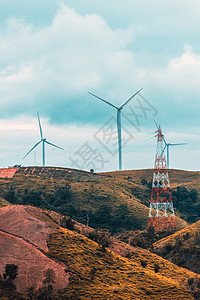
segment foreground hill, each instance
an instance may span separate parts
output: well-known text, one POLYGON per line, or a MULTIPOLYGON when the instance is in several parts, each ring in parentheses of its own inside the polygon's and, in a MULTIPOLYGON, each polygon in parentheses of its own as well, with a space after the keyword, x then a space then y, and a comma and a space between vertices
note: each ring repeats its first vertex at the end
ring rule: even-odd
POLYGON ((154 251, 158 254, 172 262, 180 266, 185 267, 193 271, 200 273, 200 221, 191 225, 165 238, 154 243, 154 251))
MULTIPOLYGON (((128 257, 123 257, 89 239, 81 234, 58 226, 55 221, 50 218, 51 213, 46 212, 38 208, 27 206, 14 205, 0 208, 0 238, 3 243, 0 243, 0 274, 2 275, 6 264, 13 263, 19 266, 19 273, 18 278, 14 281, 18 291, 25 291, 28 287, 33 286, 36 290, 42 283, 43 275, 43 271, 48 268, 52 269, 56 273, 54 288, 61 289, 56 299, 139 299, 137 300, 154 299, 194 299, 192 294, 188 289, 188 279, 194 277, 194 273, 179 267, 154 254, 146 250, 131 247, 129 253, 128 257)), ((117 250, 115 245, 114 247, 111 241, 110 248, 117 250)), ((4 292, 0 290, 0 298, 3 294, 6 300, 4 292)))
POLYGON ((48 252, 47 242, 49 234, 58 226, 39 209, 28 206, 7 206, 0 209, 0 266, 0 274, 3 275, 6 264, 16 264, 19 268, 19 273, 18 277, 15 281, 16 286, 18 291, 23 292, 32 286, 39 288, 42 284, 44 271, 49 268, 54 270, 56 277, 54 288, 57 289, 63 288, 67 286, 69 282, 69 276, 65 271, 66 268, 46 256, 45 252, 48 252))
MULTIPOLYGON (((43 167, 30 167, 26 168, 18 168, 15 172, 12 178, 6 176, 6 171, 2 172, 4 178, 0 179, 1 189, 0 196, 7 201, 13 204, 30 204, 36 206, 43 207, 65 214, 69 215, 74 219, 82 223, 95 227, 107 228, 114 233, 124 230, 144 230, 147 226, 148 216, 151 188, 147 185, 142 184, 142 179, 151 180, 152 174, 152 170, 125 171, 119 172, 94 174, 87 172, 71 169, 43 167)), ((187 226, 187 222, 180 218, 176 211, 177 223, 177 228, 180 229, 187 226)), ((185 172, 181 170, 179 175, 175 175, 177 184, 180 183, 180 175, 185 172)))

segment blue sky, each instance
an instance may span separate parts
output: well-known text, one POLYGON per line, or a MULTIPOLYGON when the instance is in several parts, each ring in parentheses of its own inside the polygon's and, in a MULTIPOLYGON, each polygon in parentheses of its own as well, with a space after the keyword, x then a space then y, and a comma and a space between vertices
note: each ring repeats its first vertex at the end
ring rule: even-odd
POLYGON ((52 147, 47 149, 47 164, 69 167, 75 167, 75 160, 80 167, 87 170, 92 166, 97 170, 117 170, 118 164, 115 141, 103 140, 103 131, 108 124, 115 130, 116 111, 112 108, 92 97, 86 92, 90 91, 118 105, 127 99, 143 86, 142 98, 133 99, 129 106, 124 108, 122 117, 124 138, 123 169, 149 168, 153 167, 156 146, 154 118, 161 124, 167 140, 172 143, 187 142, 188 146, 174 147, 170 153, 170 167, 189 170, 199 170, 200 122, 199 114, 200 110, 200 56, 199 31, 200 5, 199 1, 151 1, 137 1, 127 0, 113 1, 79 0, 73 1, 39 0, 0 0, 0 132, 1 136, 0 157, 1 167, 19 163, 26 165, 41 164, 41 151, 40 147, 23 161, 22 156, 40 139, 35 111, 39 110, 44 131, 47 138, 65 149, 62 153, 52 147), (138 102, 150 108, 145 116, 142 111, 138 120, 129 113, 133 110, 138 111, 138 102), (87 158, 80 154, 87 146, 89 152, 87 158), (132 125, 138 122, 137 128, 132 125))

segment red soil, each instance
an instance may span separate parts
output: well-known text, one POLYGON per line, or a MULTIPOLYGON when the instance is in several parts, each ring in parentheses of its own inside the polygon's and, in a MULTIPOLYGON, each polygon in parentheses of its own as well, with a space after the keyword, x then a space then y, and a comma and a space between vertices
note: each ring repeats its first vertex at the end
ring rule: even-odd
POLYGON ((65 271, 66 266, 58 263, 52 260, 46 256, 45 251, 48 251, 47 240, 52 229, 56 227, 52 222, 40 209, 29 206, 24 206, 14 205, 12 206, 7 206, 0 209, 0 274, 3 275, 4 269, 6 264, 16 264, 19 268, 19 274, 17 278, 14 282, 18 291, 25 292, 29 287, 33 286, 37 288, 42 285, 44 271, 49 268, 53 269, 56 275, 56 281, 54 285, 54 289, 58 289, 65 288, 69 282, 69 275, 65 271))
POLYGON ((43 214, 40 210, 34 207, 28 206, 12 205, 14 206, 7 206, 0 209, 0 229, 18 236, 22 237, 26 239, 43 250, 48 251, 47 244, 46 240, 47 240, 49 235, 51 231, 50 224, 40 220, 39 218, 42 218, 43 214))
POLYGON ((13 177, 15 174, 19 169, 20 168, 1 168, 0 171, 0 178, 13 178, 13 177))
POLYGON ((14 283, 16 284, 17 290, 21 292, 25 292, 28 287, 34 286, 36 289, 41 286, 43 278, 44 271, 49 268, 53 269, 56 275, 56 283, 54 284, 54 288, 57 289, 65 288, 68 284, 69 275, 66 274, 64 267, 48 258, 47 256, 42 253, 32 245, 19 238, 6 233, 0 231, 0 254, 1 252, 0 261, 0 274, 3 274, 4 270, 6 264, 14 264, 18 265, 18 269, 19 271, 18 276, 14 283))

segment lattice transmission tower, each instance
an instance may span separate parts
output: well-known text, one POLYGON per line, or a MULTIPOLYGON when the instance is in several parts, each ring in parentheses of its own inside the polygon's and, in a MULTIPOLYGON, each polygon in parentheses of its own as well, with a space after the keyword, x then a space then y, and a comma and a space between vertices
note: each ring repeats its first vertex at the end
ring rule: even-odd
POLYGON ((157 131, 157 144, 155 161, 153 177, 151 197, 149 213, 148 224, 148 228, 153 226, 156 232, 158 231, 162 231, 170 229, 172 230, 176 230, 176 224, 171 192, 168 172, 165 154, 164 155, 165 145, 163 140, 163 136, 160 125, 157 131))

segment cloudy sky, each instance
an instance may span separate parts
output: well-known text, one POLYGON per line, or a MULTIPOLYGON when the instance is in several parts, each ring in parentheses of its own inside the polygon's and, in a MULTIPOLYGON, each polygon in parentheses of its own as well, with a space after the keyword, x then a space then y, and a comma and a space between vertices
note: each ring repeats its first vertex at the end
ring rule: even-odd
POLYGON ((161 125, 167 141, 171 143, 188 142, 186 146, 171 147, 170 156, 170 167, 188 170, 199 170, 200 126, 200 47, 199 38, 200 2, 196 0, 153 1, 113 0, 105 1, 89 0, 63 1, 49 0, 0 0, 0 7, 0 168, 15 164, 30 165, 42 165, 40 144, 26 159, 22 158, 40 138, 37 116, 39 110, 44 135, 49 141, 63 147, 64 151, 46 145, 46 165, 101 170, 116 170, 118 166, 116 131, 116 110, 88 94, 89 91, 117 105, 121 104, 142 87, 141 95, 134 98, 124 107, 122 116, 123 130, 123 169, 153 168, 156 145, 154 118, 161 125))

